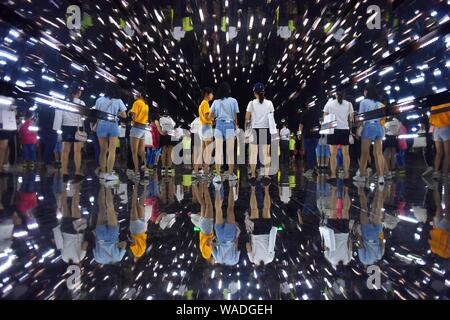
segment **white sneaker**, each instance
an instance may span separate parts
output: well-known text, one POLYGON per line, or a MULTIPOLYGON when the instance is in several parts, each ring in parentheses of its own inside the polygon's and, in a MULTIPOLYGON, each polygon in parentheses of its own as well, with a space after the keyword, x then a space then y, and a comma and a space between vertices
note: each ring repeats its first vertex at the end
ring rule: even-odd
POLYGON ((384 176, 380 176, 379 178, 378 176, 378 183, 380 184, 384 184, 385 180, 384 181, 384 176))
POLYGON ((439 180, 441 176, 440 172, 436 172, 436 170, 433 174, 432 178, 435 180, 439 180))
POLYGON ((353 178, 354 181, 357 182, 364 182, 366 181, 366 177, 358 175, 355 175, 353 178))
POLYGON ((428 167, 425 172, 422 173, 422 176, 425 176, 433 172, 434 168, 432 167, 428 167))
POLYGON ((107 175, 106 173, 100 172, 98 175, 100 180, 101 178, 102 180, 106 179, 107 175))
POLYGON ((370 168, 366 168, 366 176, 369 177, 372 175, 372 169, 370 168))
POLYGON ((104 179, 107 181, 115 181, 119 180, 119 177, 113 174, 104 174, 104 179))
POLYGON ((233 173, 229 175, 228 180, 231 181, 236 181, 238 178, 236 174, 233 173))

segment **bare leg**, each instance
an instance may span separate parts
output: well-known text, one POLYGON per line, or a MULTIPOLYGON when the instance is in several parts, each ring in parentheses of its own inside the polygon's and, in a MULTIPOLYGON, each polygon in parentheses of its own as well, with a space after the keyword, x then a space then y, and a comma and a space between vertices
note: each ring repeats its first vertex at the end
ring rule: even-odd
POLYGON ((343 154, 344 170, 344 178, 347 179, 349 178, 350 159, 349 152, 349 147, 348 145, 346 146, 341 146, 342 156, 343 154))
POLYGON ((112 174, 115 162, 116 154, 116 147, 118 138, 116 137, 110 137, 109 140, 108 152, 107 169, 108 174, 112 174))
POLYGON ((436 152, 435 156, 434 169, 435 172, 439 172, 439 170, 444 152, 443 142, 441 141, 435 141, 435 146, 436 152))
POLYGON ((81 150, 82 152, 83 143, 81 142, 75 142, 74 145, 75 170, 75 174, 77 175, 81 175, 81 167, 82 157, 81 150))
POLYGON ((223 139, 221 138, 216 138, 215 141, 215 160, 216 174, 219 175, 220 175, 221 169, 223 162, 223 139))
POLYGON ((0 172, 4 171, 3 170, 3 165, 5 164, 7 160, 6 155, 6 151, 8 148, 8 140, 0 140, 0 172))
POLYGON ((370 145, 371 141, 367 139, 362 139, 361 146, 360 168, 360 176, 361 176, 365 177, 366 175, 367 162, 369 157, 370 147, 370 145))
POLYGON ((98 138, 100 150, 99 157, 100 168, 100 172, 105 173, 106 173, 106 163, 108 144, 108 138, 99 138, 101 137, 98 138))
POLYGON ((134 168, 135 173, 139 173, 140 169, 139 160, 139 145, 140 139, 133 137, 131 137, 131 147, 133 160, 134 168))
POLYGON ((234 170, 234 149, 235 143, 234 136, 233 138, 226 140, 227 159, 227 163, 229 168, 228 170, 228 174, 230 175, 233 174, 234 170))
POLYGON ((376 140, 374 146, 374 151, 375 163, 378 177, 379 177, 383 176, 384 170, 384 159, 382 151, 382 140, 376 140))
POLYGON ((444 150, 444 160, 442 172, 443 172, 444 177, 446 177, 448 176, 450 161, 450 140, 448 140, 443 142, 444 150))
POLYGON ((330 178, 336 178, 336 174, 337 160, 336 155, 337 157, 337 146, 335 145, 330 145, 330 155, 331 153, 330 160, 330 165, 331 173, 330 178))
POLYGON ((251 173, 251 177, 254 178, 256 177, 256 168, 258 153, 258 145, 256 144, 251 144, 249 145, 250 157, 249 156, 250 160, 251 173))
POLYGON ((68 174, 68 166, 69 156, 72 145, 72 143, 70 142, 63 142, 62 162, 61 170, 61 174, 64 175, 68 174))
POLYGON ((263 214, 263 218, 266 219, 270 219, 271 217, 271 199, 269 193, 269 186, 265 186, 264 189, 264 199, 263 214))
POLYGON ((253 219, 257 219, 259 218, 259 214, 258 209, 256 195, 256 189, 253 185, 251 188, 250 203, 250 218, 253 219))

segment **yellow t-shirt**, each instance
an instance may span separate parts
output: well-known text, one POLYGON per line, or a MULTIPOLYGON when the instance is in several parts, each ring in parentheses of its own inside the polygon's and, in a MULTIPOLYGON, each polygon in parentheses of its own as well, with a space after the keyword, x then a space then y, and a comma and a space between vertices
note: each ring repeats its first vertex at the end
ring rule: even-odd
POLYGON ((135 257, 138 258, 142 257, 146 250, 147 246, 147 235, 146 233, 143 233, 139 234, 131 234, 132 240, 133 238, 133 242, 130 246, 130 249, 135 257))
POLYGON ((131 112, 135 114, 135 118, 132 124, 145 125, 148 123, 148 116, 149 108, 147 104, 141 99, 137 99, 134 103, 132 107, 131 112))
POLYGON ((209 112, 210 114, 210 107, 208 101, 204 100, 203 100, 199 107, 198 113, 199 111, 199 116, 200 124, 205 125, 212 125, 212 120, 208 120, 206 116, 209 112))
POLYGON ((212 252, 212 247, 208 245, 207 244, 207 240, 211 239, 214 237, 214 233, 209 234, 205 234, 201 232, 200 233, 200 250, 204 259, 208 259, 211 258, 212 252))

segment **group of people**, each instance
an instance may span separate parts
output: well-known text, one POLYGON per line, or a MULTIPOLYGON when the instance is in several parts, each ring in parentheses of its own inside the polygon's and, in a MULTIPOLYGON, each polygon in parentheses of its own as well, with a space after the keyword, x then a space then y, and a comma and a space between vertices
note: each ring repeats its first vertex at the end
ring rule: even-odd
MULTIPOLYGON (((149 109, 141 91, 134 95, 136 99, 129 110, 117 94, 118 90, 111 84, 107 85, 104 92, 91 108, 109 116, 108 121, 101 116, 99 120, 85 119, 80 113, 40 106, 34 111, 28 110, 19 125, 18 133, 22 147, 24 166, 33 169, 37 158, 37 143, 41 146, 44 166, 55 164, 60 167, 63 180, 82 180, 82 151, 86 141, 93 142, 98 177, 105 181, 119 181, 119 176, 114 171, 119 136, 129 144, 128 178, 135 179, 148 178, 150 171, 161 162, 163 173, 173 174, 174 146, 183 143, 183 159, 191 158, 194 178, 212 178, 213 182, 220 183, 225 179, 236 180, 236 154, 240 154, 248 165, 251 179, 256 179, 258 165, 263 179, 270 179, 271 164, 279 162, 287 167, 296 156, 299 144, 305 157, 304 166, 306 176, 328 172, 330 182, 338 178, 338 166, 343 166, 343 181, 350 181, 350 154, 349 145, 354 144, 354 157, 358 159, 358 169, 353 179, 355 183, 363 183, 371 177, 370 163, 372 159, 370 152, 372 146, 376 172, 374 177, 381 186, 385 180, 395 177, 395 168, 405 169, 405 155, 408 145, 404 136, 407 132, 406 128, 396 115, 386 117, 381 109, 385 107, 373 86, 367 86, 364 90, 364 99, 360 102, 358 115, 354 109, 352 103, 344 99, 344 91, 338 88, 334 97, 329 99, 322 112, 313 107, 300 111, 300 124, 296 133, 290 131, 286 120, 281 122, 282 128, 278 130, 275 120, 273 103, 265 97, 265 86, 261 83, 256 83, 253 88, 254 99, 249 102, 246 109, 244 130, 239 129, 239 102, 232 97, 230 85, 224 81, 218 88, 216 93, 209 87, 203 89, 197 117, 188 127, 175 122, 166 109, 162 113, 149 109), (75 167, 73 178, 69 173, 69 161, 73 158, 75 167), (243 149, 236 143, 242 137, 248 146, 243 149), (119 120, 126 124, 126 128, 119 124, 119 120), (224 163, 227 170, 222 172, 224 163)), ((428 134, 433 133, 435 152, 434 168, 429 164, 426 174, 433 174, 433 178, 447 177, 450 161, 450 141, 448 112, 438 112, 448 104, 433 107, 437 111, 430 114, 428 134)), ((14 135, 15 131, 0 130, 0 172, 8 162, 8 143, 14 135)), ((77 83, 73 83, 66 99, 82 108, 86 106, 81 97, 84 89, 77 83)))

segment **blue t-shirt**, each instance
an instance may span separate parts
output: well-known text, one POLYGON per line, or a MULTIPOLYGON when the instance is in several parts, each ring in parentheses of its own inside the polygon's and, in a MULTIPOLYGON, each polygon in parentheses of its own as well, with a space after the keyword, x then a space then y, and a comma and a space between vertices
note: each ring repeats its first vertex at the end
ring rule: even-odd
POLYGON ((117 115, 120 112, 124 112, 127 110, 126 107, 121 99, 112 99, 105 97, 101 97, 97 99, 94 109, 105 112, 113 115, 117 115))
POLYGON ((216 120, 221 121, 234 121, 234 118, 235 114, 239 113, 239 109, 237 100, 233 98, 229 97, 221 100, 215 100, 212 105, 210 112, 215 116, 216 120))
MULTIPOLYGON (((381 108, 381 104, 379 102, 369 99, 363 99, 360 103, 359 113, 363 113, 368 112, 381 108)), ((366 123, 370 121, 372 123, 380 123, 380 119, 372 119, 374 120, 364 121, 364 123, 366 123)))

